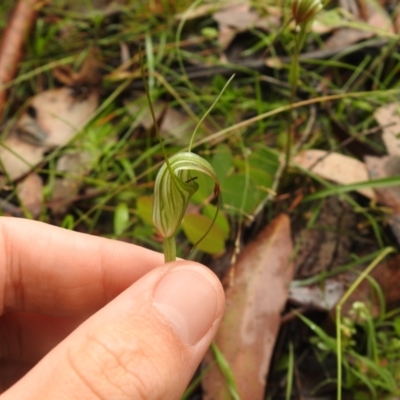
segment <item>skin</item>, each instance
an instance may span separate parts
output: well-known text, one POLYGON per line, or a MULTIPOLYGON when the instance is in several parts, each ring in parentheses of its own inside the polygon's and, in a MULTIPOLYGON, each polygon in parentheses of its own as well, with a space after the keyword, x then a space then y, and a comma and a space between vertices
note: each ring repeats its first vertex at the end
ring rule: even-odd
POLYGON ((224 310, 224 295, 220 282, 210 270, 196 263, 183 260, 163 265, 163 255, 134 245, 78 233, 28 220, 0 217, 0 400, 93 399, 179 399, 200 362, 218 328, 224 310), (172 301, 185 318, 177 318, 161 305, 172 301), (179 287, 181 277, 185 284, 179 287))

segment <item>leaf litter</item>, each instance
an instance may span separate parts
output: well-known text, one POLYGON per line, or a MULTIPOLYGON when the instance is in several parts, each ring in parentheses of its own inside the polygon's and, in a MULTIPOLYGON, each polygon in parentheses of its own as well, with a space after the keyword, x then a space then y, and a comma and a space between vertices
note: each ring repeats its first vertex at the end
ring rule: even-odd
MULTIPOLYGON (((34 174, 29 174, 39 163, 44 161, 47 153, 67 145, 85 125, 96 110, 99 103, 99 95, 98 86, 100 82, 96 63, 91 55, 85 60, 79 73, 57 71, 55 75, 64 83, 70 85, 56 89, 48 90, 38 94, 29 100, 25 110, 17 120, 0 146, 0 157, 1 163, 0 170, 8 180, 17 180, 28 174, 28 176, 19 184, 20 188, 19 198, 22 203, 34 216, 38 216, 40 206, 41 192, 40 177, 34 174), (40 192, 35 193, 34 188, 40 192)), ((65 179, 57 178, 55 191, 52 195, 56 198, 68 196, 71 200, 78 188, 74 188, 70 178, 65 179)), ((63 157, 58 160, 57 171, 74 173, 82 167, 83 162, 88 163, 88 152, 81 156, 77 155, 68 168, 62 167, 63 157)), ((6 185, 4 177, 0 184, 6 185)), ((82 181, 80 176, 77 181, 82 181)), ((60 210, 65 212, 65 207, 60 210)))

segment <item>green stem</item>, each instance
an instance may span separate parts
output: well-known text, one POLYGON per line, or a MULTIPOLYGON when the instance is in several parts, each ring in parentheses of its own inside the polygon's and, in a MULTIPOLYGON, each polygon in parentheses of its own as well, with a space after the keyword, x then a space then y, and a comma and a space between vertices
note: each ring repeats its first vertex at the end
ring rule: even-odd
POLYGON ((163 249, 165 261, 165 263, 171 262, 176 260, 176 246, 175 239, 173 236, 168 238, 164 238, 163 245, 163 249))
MULTIPOLYGON (((302 43, 304 40, 305 32, 302 25, 300 32, 296 34, 294 51, 291 62, 289 73, 289 83, 291 88, 290 103, 291 107, 295 102, 300 72, 299 57, 301 49, 302 43)), ((288 125, 287 140, 285 152, 285 162, 284 166, 285 176, 290 160, 293 142, 293 138, 292 127, 294 123, 294 111, 292 107, 288 120, 288 125)))

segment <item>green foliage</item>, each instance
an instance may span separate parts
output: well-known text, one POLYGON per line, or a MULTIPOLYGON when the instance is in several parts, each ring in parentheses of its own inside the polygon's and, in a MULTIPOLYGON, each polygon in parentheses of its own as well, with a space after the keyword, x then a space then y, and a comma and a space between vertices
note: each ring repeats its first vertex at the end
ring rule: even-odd
POLYGON ((238 393, 234 376, 229 364, 224 356, 215 343, 211 343, 211 347, 213 354, 218 366, 226 381, 228 388, 230 394, 233 400, 240 400, 240 397, 238 393))
POLYGON ((127 228, 129 224, 129 212, 128 205, 125 203, 120 202, 117 206, 114 213, 114 232, 117 237, 123 234, 124 232, 127 228))
POLYGON ((239 214, 250 215, 270 192, 278 166, 278 157, 277 153, 266 147, 259 145, 255 145, 253 150, 248 150, 250 154, 244 159, 240 156, 234 157, 227 146, 219 148, 214 156, 212 162, 215 167, 220 180, 222 199, 225 208, 234 215, 239 214))
POLYGON ((182 222, 182 228, 188 239, 191 243, 196 244, 197 242, 196 248, 208 254, 218 254, 222 253, 225 247, 225 241, 226 237, 224 233, 217 223, 213 224, 213 219, 203 215, 195 214, 186 214, 182 222), (209 230, 206 236, 200 241, 199 241, 208 229, 209 230))

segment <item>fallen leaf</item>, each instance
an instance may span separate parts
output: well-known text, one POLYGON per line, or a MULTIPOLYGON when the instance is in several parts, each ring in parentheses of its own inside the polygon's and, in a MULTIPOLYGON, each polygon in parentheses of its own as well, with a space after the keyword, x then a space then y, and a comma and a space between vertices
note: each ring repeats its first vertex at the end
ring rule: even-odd
POLYGON ((92 87, 96 88, 99 87, 102 79, 101 75, 99 71, 99 67, 98 62, 96 56, 96 51, 97 50, 93 49, 86 58, 80 68, 78 72, 74 72, 69 65, 65 65, 58 67, 54 68, 52 72, 54 77, 61 83, 66 86, 75 88, 78 90, 83 87, 92 87))
POLYGON ((10 136, 1 143, 0 144, 0 157, 1 163, 0 168, 0 172, 5 173, 10 180, 14 180, 22 176, 28 172, 42 160, 45 149, 25 142, 14 136, 10 136))
MULTIPOLYGON (((292 250, 292 245, 289 219, 287 215, 281 214, 276 218, 260 233, 256 239, 247 246, 239 256, 233 268, 235 275, 234 284, 226 289, 226 312, 219 331, 215 338, 215 343, 226 359, 233 373, 240 399, 260 400, 264 398, 265 385, 275 341, 280 327, 281 312, 286 302, 288 291, 288 287, 292 279, 293 271, 292 265, 289 260, 292 250)), ((213 361, 213 357, 210 352, 205 359, 210 368, 203 379, 204 400, 210 400, 231 399, 225 380, 218 368, 213 361)))
POLYGON ((244 0, 240 2, 221 9, 213 14, 213 19, 219 24, 219 42, 222 49, 226 49, 234 38, 237 33, 243 32, 253 28, 258 28, 264 30, 268 30, 275 29, 280 23, 280 18, 273 13, 270 13, 266 16, 262 16, 255 10, 251 8, 251 4, 248 0, 244 0))
POLYGON ((83 151, 74 151, 61 156, 57 161, 56 170, 64 175, 62 178, 56 178, 54 182, 51 201, 49 207, 54 215, 64 215, 77 195, 84 177, 92 169, 95 157, 94 154, 83 151))
POLYGON ((294 236, 295 250, 293 256, 294 267, 296 272, 296 276, 300 279, 321 274, 347 263, 351 253, 351 249, 354 245, 354 235, 357 230, 356 225, 356 217, 353 209, 346 201, 342 201, 339 196, 328 196, 324 201, 317 213, 313 213, 313 221, 310 225, 310 215, 305 214, 302 224, 305 226, 294 236))
MULTIPOLYGON (((316 174, 324 178, 344 185, 368 181, 369 177, 366 165, 360 161, 341 154, 322 150, 310 149, 312 150, 305 150, 293 158, 293 162, 299 166, 316 174)), ((368 188, 369 189, 361 189, 356 191, 375 201, 376 196, 373 190, 368 188)))
POLYGON ((373 0, 365 0, 357 3, 351 2, 341 2, 344 16, 348 16, 343 20, 343 16, 341 26, 324 43, 324 48, 331 49, 342 48, 366 39, 379 35, 392 35, 394 32, 392 21, 389 15, 377 1, 373 0))
POLYGON ((374 36, 373 32, 352 28, 340 28, 333 33, 324 43, 324 48, 329 49, 340 49, 345 46, 349 46, 363 40, 368 39, 374 36))
POLYGON ((389 15, 379 2, 375 0, 365 0, 364 5, 365 3, 365 10, 367 15, 365 17, 366 22, 373 27, 391 34, 394 33, 394 29, 391 17, 389 15))
MULTIPOLYGON (((261 20, 260 15, 256 11, 251 9, 251 4, 247 1, 243 1, 243 2, 223 9, 214 13, 213 15, 213 19, 220 24, 230 27, 238 31, 244 31, 257 26, 261 20)), ((264 21, 263 23, 264 27, 265 25, 264 21)))
MULTIPOLYGON (((234 39, 236 37, 237 31, 229 26, 223 24, 219 24, 218 29, 218 41, 220 46, 223 50, 227 49, 230 44, 234 39)), ((222 61, 227 62, 226 56, 222 61)))
MULTIPOLYGON (((379 286, 385 299, 386 312, 392 310, 400 306, 400 292, 398 284, 400 280, 400 255, 397 255, 382 262, 375 267, 369 276, 374 279, 379 286)), ((352 317, 349 313, 353 303, 359 301, 365 303, 368 309, 371 310, 373 316, 378 317, 382 311, 380 303, 376 292, 369 279, 364 279, 347 300, 342 307, 342 314, 352 317)), ((353 273, 346 273, 348 282, 347 286, 355 280, 360 275, 353 273)))
MULTIPOLYGON (((176 144, 186 145, 190 140, 191 135, 196 127, 196 123, 189 117, 183 113, 169 106, 168 103, 161 101, 156 101, 153 105, 156 120, 158 120, 160 133, 165 136, 174 138, 176 144)), ((127 104, 126 107, 129 113, 137 118, 136 124, 139 124, 148 130, 153 128, 154 124, 150 110, 147 104, 147 99, 144 98, 132 103, 127 104)), ((201 133, 201 128, 198 132, 201 133)))
POLYGON ((32 123, 36 123, 47 135, 47 137, 42 144, 47 147, 55 147, 65 145, 83 126, 88 119, 96 109, 98 105, 99 96, 97 91, 92 91, 84 97, 77 96, 73 89, 65 87, 57 89, 49 90, 41 93, 34 97, 30 105, 30 109, 34 109, 35 116, 31 117, 32 123))
POLYGON ((2 171, 12 180, 17 179, 27 173, 43 159, 46 152, 54 148, 65 145, 78 133, 98 106, 99 96, 97 90, 92 90, 84 97, 77 96, 74 90, 64 87, 43 92, 33 97, 27 109, 21 116, 7 138, 0 145, 0 158, 2 162, 2 171))
POLYGON ((400 155, 400 137, 399 139, 400 131, 400 103, 390 103, 375 110, 374 115, 375 118, 382 129, 382 139, 389 155, 400 155))
POLYGON ((306 286, 298 286, 302 281, 294 281, 290 287, 288 300, 293 303, 299 306, 304 306, 321 311, 328 311, 332 310, 343 295, 345 291, 343 282, 333 279, 327 279, 321 284, 317 284, 306 286))
POLYGON ((35 173, 31 173, 25 177, 22 181, 18 183, 16 188, 17 190, 19 200, 24 208, 29 211, 33 218, 37 218, 40 214, 43 200, 43 182, 40 176, 35 173))
MULTIPOLYGON (((378 202, 392 209, 392 213, 387 216, 389 223, 394 234, 397 239, 398 243, 400 243, 400 186, 395 186, 376 188, 375 190, 378 202)), ((365 162, 369 172, 371 179, 376 179, 390 177, 396 177, 400 176, 400 155, 390 155, 392 156, 379 157, 365 156, 365 162)))

